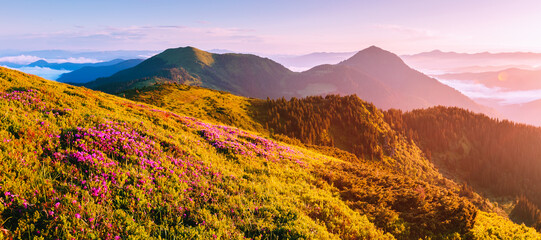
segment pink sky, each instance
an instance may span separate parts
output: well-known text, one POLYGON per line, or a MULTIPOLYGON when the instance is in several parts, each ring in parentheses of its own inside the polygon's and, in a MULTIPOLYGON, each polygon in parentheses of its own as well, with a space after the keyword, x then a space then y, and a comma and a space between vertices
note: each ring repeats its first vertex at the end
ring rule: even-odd
POLYGON ((178 1, 162 0, 72 1, 66 0, 46 1, 29 0, 25 1, 10 1, 3 3, 4 12, 0 17, 0 49, 32 50, 55 49, 82 50, 162 50, 166 48, 191 45, 204 49, 227 49, 240 52, 249 52, 265 54, 299 54, 320 51, 332 51, 337 52, 356 51, 372 45, 376 45, 399 54, 407 54, 440 49, 447 51, 470 52, 490 51, 494 52, 513 51, 530 51, 541 52, 541 28, 537 27, 541 20, 541 2, 532 0, 518 1, 435 1, 431 0, 409 1, 392 0, 372 1, 325 1, 321 0, 275 1, 178 1))

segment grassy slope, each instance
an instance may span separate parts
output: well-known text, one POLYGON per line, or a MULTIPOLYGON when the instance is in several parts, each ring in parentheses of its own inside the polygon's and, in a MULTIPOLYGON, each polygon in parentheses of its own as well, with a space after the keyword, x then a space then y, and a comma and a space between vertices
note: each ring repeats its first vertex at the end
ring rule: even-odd
POLYGON ((196 120, 175 115, 157 108, 102 93, 53 82, 0 67, 0 111, 1 115, 0 138, 3 142, 0 146, 0 218, 1 234, 22 238, 42 237, 46 239, 91 238, 161 238, 240 239, 244 237, 259 239, 292 238, 317 239, 357 239, 368 238, 391 239, 390 235, 385 235, 364 216, 348 207, 336 193, 335 189, 310 172, 314 169, 320 169, 330 162, 342 163, 342 161, 313 152, 267 141, 249 133, 207 124, 196 120))
POLYGON ((178 84, 163 84, 137 90, 129 90, 120 95, 126 98, 141 102, 152 103, 157 106, 165 108, 173 112, 184 114, 193 117, 217 123, 232 125, 253 131, 264 132, 264 128, 257 122, 253 119, 249 113, 254 111, 252 105, 252 101, 258 101, 255 99, 251 99, 230 94, 226 92, 214 91, 208 89, 195 86, 190 86, 178 84))
MULTIPOLYGON (((229 94, 197 87, 189 87, 181 85, 160 85, 134 91, 126 92, 124 96, 139 101, 155 104, 175 112, 216 122, 225 122, 247 129, 256 129, 261 132, 261 124, 252 117, 253 108, 252 104, 261 102, 261 100, 243 98, 229 94)), ((474 239, 495 239, 502 236, 512 236, 524 239, 539 238, 536 232, 529 228, 514 224, 507 219, 493 214, 489 214, 479 211, 472 229, 465 235, 474 239)), ((355 193, 358 189, 339 186, 344 183, 343 176, 352 172, 347 170, 341 177, 340 172, 345 168, 358 165, 346 163, 345 167, 340 165, 330 164, 315 173, 321 176, 328 182, 338 187, 344 197, 344 193, 354 197, 348 200, 350 207, 355 208, 355 201, 360 195, 355 193)), ((334 148, 311 146, 319 151, 336 156, 343 159, 349 159, 350 162, 358 160, 350 154, 334 148)), ((382 218, 370 218, 374 221, 388 221, 384 228, 387 231, 392 232, 400 238, 400 230, 392 229, 392 219, 397 216, 378 215, 382 218)), ((417 147, 403 143, 405 149, 403 154, 413 154, 402 160, 407 163, 408 159, 419 157, 417 147)), ((348 180, 359 186, 366 183, 378 185, 371 177, 360 179, 360 183, 354 176, 348 180)), ((385 199, 385 195, 389 196, 393 195, 380 186, 376 195, 381 196, 380 200, 385 199)), ((381 166, 364 161, 361 168, 369 168, 373 171, 381 166)), ((386 170, 378 175, 388 176, 376 179, 387 179, 396 177, 396 175, 387 175, 386 170)), ((362 208, 359 212, 368 212, 370 217, 380 213, 362 208)), ((303 145, 297 142, 288 139, 289 142, 293 142, 297 145, 303 145)), ((355 170, 359 173, 366 173, 366 170, 355 170)), ((423 186, 427 183, 417 182, 423 186)))
MULTIPOLYGON (((261 111, 262 100, 242 97, 227 93, 194 86, 189 86, 177 84, 163 84, 136 90, 131 90, 120 94, 127 98, 137 101, 144 102, 162 107, 174 112, 218 123, 223 123, 249 130, 263 132, 267 131, 261 124, 266 121, 266 116, 261 111)), ((405 174, 409 174, 413 177, 427 177, 433 179, 437 179, 441 177, 429 162, 422 157, 422 152, 414 145, 408 143, 402 138, 397 144, 396 153, 394 157, 384 156, 384 163, 390 169, 394 169, 405 174)), ((370 123, 377 132, 384 133, 392 130, 385 124, 380 112, 373 114, 367 109, 364 114, 366 119, 370 119, 370 123)), ((343 142, 348 141, 343 139, 337 142, 343 142)), ((303 144, 296 142, 297 146, 303 144)), ((289 138, 285 141, 292 141, 289 138)))

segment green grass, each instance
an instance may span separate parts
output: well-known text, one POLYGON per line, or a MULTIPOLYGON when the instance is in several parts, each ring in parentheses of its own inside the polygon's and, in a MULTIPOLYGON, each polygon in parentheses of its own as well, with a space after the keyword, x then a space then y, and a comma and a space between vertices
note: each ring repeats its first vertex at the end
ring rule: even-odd
MULTIPOLYGON (((384 170, 373 169, 371 165, 359 164, 344 152, 320 149, 316 151, 268 139, 268 133, 247 131, 217 124, 220 117, 213 116, 213 108, 205 105, 227 108, 220 115, 233 122, 243 121, 248 129, 258 130, 259 126, 250 121, 245 112, 247 105, 227 105, 227 101, 247 101, 230 95, 193 97, 183 109, 211 122, 174 113, 162 108, 82 88, 61 84, 11 70, 0 68, 0 166, 0 236, 5 238, 26 239, 317 239, 407 239, 412 226, 403 212, 391 203, 402 196, 409 196, 416 188, 397 188, 388 184, 387 179, 416 186, 424 183, 384 170), (363 177, 349 179, 362 188, 344 188, 332 172, 345 176, 355 172, 346 169, 362 169, 363 177), (391 213, 392 222, 381 219, 365 208, 376 210, 380 206, 378 213, 391 213), (355 204, 347 199, 347 191, 354 193, 355 204), (321 153, 327 151, 343 159, 331 157, 321 153), (377 202, 377 195, 388 200, 377 202)), ((490 215, 479 219, 479 213, 473 229, 459 228, 466 232, 443 232, 438 235, 424 235, 438 239, 472 235, 478 237, 484 226, 491 225, 500 218, 490 215)), ((175 97, 161 96, 164 102, 177 102, 175 97)), ((514 224, 507 222, 503 230, 516 228, 514 224)), ((438 215, 442 211, 435 208, 426 213, 438 215)), ((444 199, 455 198, 451 190, 444 199)))
MULTIPOLYGON (((327 239, 392 238, 376 228, 362 215, 349 208, 329 187, 315 188, 317 178, 310 173, 311 169, 318 168, 326 161, 341 161, 299 148, 288 158, 296 160, 273 161, 258 155, 247 156, 237 153, 220 151, 201 135, 201 128, 189 123, 199 123, 154 107, 98 92, 52 82, 6 69, 0 69, 1 92, 26 97, 30 88, 32 100, 26 105, 18 99, 0 101, 0 109, 3 124, 0 128, 0 139, 4 140, 1 149, 0 181, 1 221, 5 235, 17 238, 115 238, 192 238, 205 239, 214 238, 229 239, 233 238, 274 239, 282 238, 327 239), (136 134, 132 147, 150 151, 142 157, 120 148, 110 151, 101 146, 102 140, 86 137, 73 141, 73 135, 91 132, 92 127, 102 131, 111 130, 136 134), (100 164, 79 161, 73 154, 77 152, 96 153, 104 158, 103 162, 115 162, 113 166, 101 164, 95 156, 91 158, 100 164), (144 168, 141 158, 160 159, 162 169, 144 168), (172 166, 168 158, 175 158, 192 163, 194 167, 183 168, 172 166), (184 179, 195 183, 179 181, 179 175, 186 172, 200 176, 184 179), (94 197, 92 188, 101 188, 103 184, 109 191, 94 197), (118 176, 113 180, 99 176, 114 173, 118 176), (76 145, 83 142, 88 150, 76 145), (16 87, 21 93, 12 92, 16 87), (112 126, 101 127, 104 123, 112 126)), ((242 138, 236 141, 247 145, 249 140, 242 138)), ((117 139, 112 143, 131 143, 117 139)))
POLYGON ((261 124, 253 119, 251 112, 255 111, 252 102, 257 100, 238 96, 225 92, 215 91, 200 87, 177 84, 162 84, 135 90, 129 90, 119 95, 135 101, 149 103, 166 109, 173 112, 193 117, 212 122, 236 126, 245 129, 260 132, 265 131, 261 124))

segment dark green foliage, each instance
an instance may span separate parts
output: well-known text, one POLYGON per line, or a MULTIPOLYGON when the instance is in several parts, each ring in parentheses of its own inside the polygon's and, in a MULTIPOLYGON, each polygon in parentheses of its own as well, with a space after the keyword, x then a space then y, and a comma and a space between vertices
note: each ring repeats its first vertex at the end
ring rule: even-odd
POLYGON ((304 144, 334 147, 352 153, 360 159, 378 162, 380 166, 410 176, 433 182, 438 182, 441 176, 416 145, 407 141, 404 137, 392 130, 384 120, 381 112, 373 105, 362 100, 355 95, 341 97, 337 95, 327 95, 326 97, 316 96, 299 99, 293 98, 288 101, 282 98, 277 100, 253 101, 254 117, 264 127, 274 134, 281 134, 298 139, 304 144))
POLYGON ((421 146, 425 152, 431 152, 432 159, 439 167, 464 180, 477 189, 499 196, 517 196, 522 195, 537 206, 541 206, 541 163, 540 159, 541 151, 541 128, 515 123, 505 120, 492 119, 482 114, 477 114, 459 108, 445 107, 435 107, 423 110, 416 110, 404 113, 397 110, 390 110, 385 112, 385 119, 394 129, 407 135, 421 146))
POLYGON ((264 124, 275 133, 282 134, 297 138, 306 144, 325 146, 336 146, 360 157, 371 159, 380 159, 386 150, 388 154, 392 154, 393 141, 396 137, 392 133, 380 131, 372 120, 377 119, 378 111, 374 106, 363 101, 354 95, 343 97, 335 95, 329 95, 325 97, 317 96, 300 99, 294 98, 288 101, 284 99, 268 100, 261 106, 259 117, 264 124))
POLYGON ((511 213, 510 218, 515 222, 520 223, 524 223, 525 225, 534 227, 537 231, 541 230, 541 212, 537 206, 529 201, 526 197, 520 196, 517 201, 517 203, 511 213))

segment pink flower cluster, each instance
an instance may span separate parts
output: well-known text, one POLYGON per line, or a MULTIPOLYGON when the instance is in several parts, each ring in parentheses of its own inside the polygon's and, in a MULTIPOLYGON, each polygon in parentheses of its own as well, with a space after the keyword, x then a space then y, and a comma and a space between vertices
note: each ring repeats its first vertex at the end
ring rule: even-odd
POLYGON ((19 91, 17 90, 7 93, 6 92, 0 93, 0 99, 3 99, 12 102, 18 102, 22 104, 23 106, 27 106, 32 108, 34 109, 45 110, 46 108, 46 104, 39 97, 38 91, 31 89, 29 89, 25 91, 19 91))
POLYGON ((48 115, 50 114, 54 116, 61 116, 73 110, 69 108, 57 109, 51 108, 48 104, 41 99, 39 91, 33 89, 29 89, 25 91, 20 91, 16 90, 9 92, 0 92, 0 99, 6 100, 9 102, 15 102, 22 105, 24 107, 28 107, 34 110, 38 110, 48 115))
MULTIPOLYGON (((38 202, 29 202, 0 186, 0 203, 5 208, 5 212, 18 213, 13 219, 13 223, 25 213, 32 217, 35 211, 46 213, 43 219, 51 225, 62 224, 58 219, 68 216, 74 221, 90 227, 84 231, 98 231, 104 233, 121 233, 122 226, 118 225, 110 216, 96 215, 95 209, 88 209, 83 203, 93 201, 99 205, 108 205, 116 201, 122 202, 126 212, 148 215, 152 221, 167 224, 179 224, 163 222, 176 219, 180 216, 185 221, 200 224, 198 215, 192 213, 210 204, 217 202, 217 190, 222 183, 222 174, 212 170, 207 164, 197 161, 180 146, 153 136, 151 131, 139 130, 126 123, 106 122, 93 127, 64 130, 60 134, 51 136, 42 156, 51 159, 49 163, 63 169, 58 171, 55 185, 44 192, 37 192, 33 195, 47 195, 38 202), (66 193, 72 195, 69 201, 65 199, 66 193)), ((72 232, 83 232, 82 228, 68 230, 72 232)), ((114 235, 108 236, 104 239, 112 239, 114 235)))
POLYGON ((126 184, 139 188, 145 187, 150 194, 156 186, 152 186, 160 178, 169 178, 173 175, 189 185, 188 190, 198 188, 198 183, 202 181, 202 176, 219 176, 220 174, 214 173, 201 163, 194 162, 179 148, 172 144, 163 141, 159 143, 152 137, 142 134, 125 123, 107 122, 96 127, 84 128, 78 128, 73 131, 68 131, 59 136, 61 144, 70 148, 50 154, 57 160, 78 165, 87 174, 87 178, 79 182, 83 188, 88 187, 92 196, 102 200, 108 199, 111 187, 116 188, 130 188, 126 184), (141 170, 149 172, 146 179, 139 176, 130 176, 133 180, 120 185, 118 175, 130 175, 130 173, 121 171, 122 167, 118 165, 137 165, 141 170))
POLYGON ((227 153, 237 154, 248 157, 262 157, 270 161, 287 160, 292 160, 301 165, 305 165, 305 163, 299 160, 298 157, 303 155, 302 153, 292 148, 247 132, 231 127, 220 125, 214 125, 200 122, 193 118, 183 117, 181 119, 185 124, 198 130, 203 137, 205 139, 218 150, 227 153))

